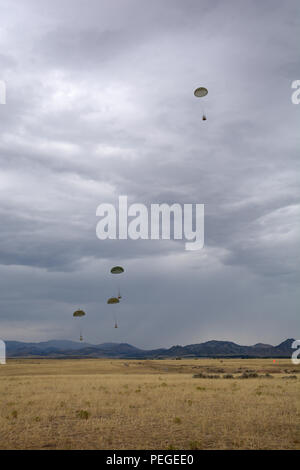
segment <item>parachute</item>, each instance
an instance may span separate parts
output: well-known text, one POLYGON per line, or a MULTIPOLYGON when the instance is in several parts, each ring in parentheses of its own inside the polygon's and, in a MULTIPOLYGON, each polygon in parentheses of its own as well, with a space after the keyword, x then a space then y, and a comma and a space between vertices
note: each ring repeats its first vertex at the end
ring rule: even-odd
POLYGON ((120 303, 120 300, 116 297, 111 297, 113 298, 109 298, 107 301, 107 304, 115 304, 120 303))
MULTIPOLYGON (((204 87, 198 87, 200 88, 196 88, 194 92, 195 97, 199 98, 203 98, 204 97, 208 94, 208 90, 204 87)), ((204 112, 201 113, 203 114, 202 119, 203 121, 207 120, 206 116, 204 112)))
POLYGON ((208 94, 208 90, 204 87, 200 87, 196 89, 195 88, 194 95, 197 97, 203 97, 207 95, 208 94))
MULTIPOLYGON (((78 318, 84 317, 86 314, 83 310, 79 309, 80 310, 76 310, 73 314, 73 317, 78 318)), ((80 341, 83 341, 82 329, 80 327, 80 335, 79 337, 80 341)))
POLYGON ((124 272, 124 268, 120 266, 116 266, 112 268, 111 269, 111 273, 114 274, 120 274, 124 272))
MULTIPOLYGON (((120 303, 120 302, 119 298, 115 297, 112 297, 107 300, 107 304, 113 305, 116 304, 120 303)), ((114 318, 115 326, 113 327, 118 328, 116 314, 115 310, 114 312, 114 318)))
POLYGON ((86 315, 86 313, 82 310, 78 310, 73 313, 73 317, 81 317, 86 315))
MULTIPOLYGON (((112 273, 110 274, 120 274, 124 273, 124 268, 120 266, 116 266, 112 268, 111 268, 110 272, 112 273)), ((122 297, 120 291, 120 285, 118 280, 118 299, 121 299, 122 297)))

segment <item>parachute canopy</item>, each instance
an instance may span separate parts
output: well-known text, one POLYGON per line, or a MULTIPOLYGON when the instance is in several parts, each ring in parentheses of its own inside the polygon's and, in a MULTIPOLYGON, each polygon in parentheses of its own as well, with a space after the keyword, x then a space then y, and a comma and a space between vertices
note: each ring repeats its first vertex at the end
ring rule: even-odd
POLYGON ((112 297, 107 300, 107 304, 116 304, 120 302, 118 298, 116 297, 112 297))
POLYGON ((81 317, 86 315, 86 313, 82 310, 78 310, 73 313, 73 317, 81 317))
POLYGON ((208 90, 204 87, 200 87, 196 89, 195 88, 194 95, 197 97, 203 97, 207 95, 208 94, 208 90))
POLYGON ((124 268, 120 266, 116 266, 112 268, 110 272, 113 274, 119 274, 124 272, 124 268))

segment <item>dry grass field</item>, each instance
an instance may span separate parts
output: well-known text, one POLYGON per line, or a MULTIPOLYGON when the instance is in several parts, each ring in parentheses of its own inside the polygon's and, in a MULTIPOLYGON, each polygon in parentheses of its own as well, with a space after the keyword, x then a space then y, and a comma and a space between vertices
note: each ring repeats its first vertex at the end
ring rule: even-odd
POLYGON ((11 360, 6 365, 0 366, 0 449, 215 449, 300 449, 300 367, 291 365, 290 360, 254 359, 233 359, 145 360, 110 360, 104 359, 58 360, 39 359, 11 360), (219 378, 206 377, 194 378, 193 374, 219 375, 219 378), (227 374, 232 374, 233 378, 223 378, 227 374), (260 377, 248 376, 256 372, 260 377))

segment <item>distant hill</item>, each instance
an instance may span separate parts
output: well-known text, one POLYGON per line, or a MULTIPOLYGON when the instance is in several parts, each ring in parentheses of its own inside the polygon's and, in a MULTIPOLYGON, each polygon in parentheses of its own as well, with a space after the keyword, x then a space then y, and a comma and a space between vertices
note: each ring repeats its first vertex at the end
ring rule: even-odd
POLYGON ((218 341, 214 340, 202 343, 183 346, 177 345, 167 349, 166 348, 150 350, 143 350, 126 343, 104 343, 96 345, 65 340, 53 340, 45 342, 33 343, 29 343, 14 341, 6 341, 7 357, 44 357, 69 358, 73 357, 84 358, 162 358, 215 357, 254 357, 258 358, 269 357, 291 357, 293 350, 291 347, 294 339, 287 339, 278 345, 274 346, 262 343, 258 343, 252 346, 244 346, 228 341, 218 341))

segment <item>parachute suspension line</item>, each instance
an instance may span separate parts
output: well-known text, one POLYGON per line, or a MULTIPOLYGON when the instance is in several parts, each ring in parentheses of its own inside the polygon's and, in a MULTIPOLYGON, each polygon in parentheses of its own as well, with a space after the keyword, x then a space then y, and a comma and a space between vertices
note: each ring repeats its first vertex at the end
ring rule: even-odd
POLYGON ((204 106, 202 105, 202 101, 201 103, 201 107, 200 110, 201 108, 202 120, 206 120, 206 116, 204 106))
POLYGON ((202 119, 203 121, 207 120, 205 110, 203 106, 201 106, 202 119))

